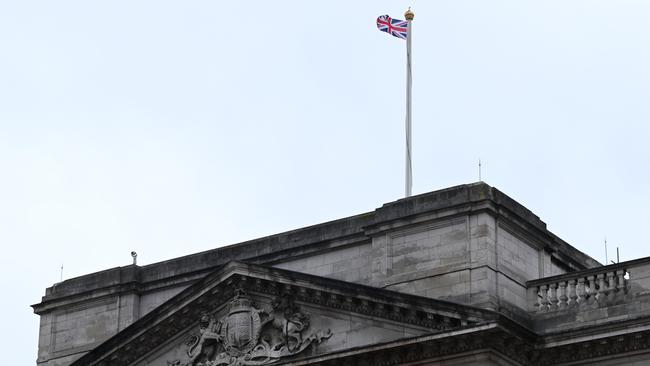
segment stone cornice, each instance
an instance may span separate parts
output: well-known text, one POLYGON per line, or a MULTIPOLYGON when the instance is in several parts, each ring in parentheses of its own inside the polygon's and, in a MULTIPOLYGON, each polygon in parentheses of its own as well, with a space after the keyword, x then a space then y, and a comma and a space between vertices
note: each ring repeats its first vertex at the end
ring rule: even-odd
POLYGON ((498 352, 523 365, 528 365, 528 355, 532 352, 533 348, 530 341, 515 334, 496 322, 485 324, 450 331, 403 339, 396 341, 373 345, 305 359, 279 364, 297 366, 309 365, 320 366, 385 366, 406 364, 440 358, 447 356, 466 353, 479 350, 498 352))
POLYGON ((650 331, 643 331, 614 336, 588 340, 555 347, 546 347, 542 338, 534 339, 523 337, 508 326, 496 321, 491 323, 444 332, 410 338, 347 350, 279 364, 297 366, 391 366, 438 359, 453 355, 465 354, 478 351, 498 353, 522 365, 531 366, 545 366, 595 360, 610 357, 620 357, 641 352, 647 352, 650 348, 650 331))
POLYGON ((588 327, 582 327, 576 330, 543 334, 544 348, 553 348, 581 342, 596 340, 603 338, 622 336, 631 333, 650 332, 650 316, 646 316, 642 319, 632 319, 615 323, 601 324, 588 327))
POLYGON ((240 288, 255 296, 270 297, 290 292, 297 303, 373 317, 429 330, 427 335, 300 359, 296 359, 283 363, 294 365, 395 365, 432 359, 481 350, 498 353, 524 365, 538 366, 590 360, 595 357, 606 357, 650 349, 650 329, 628 325, 595 327, 561 335, 538 336, 527 328, 500 314, 454 303, 425 298, 268 267, 232 261, 179 294, 76 361, 70 366, 93 365, 109 366, 134 364, 168 340, 194 327, 201 313, 219 309, 233 298, 235 289, 240 288))
POLYGON ((622 335, 593 339, 587 341, 568 344, 550 348, 546 348, 538 347, 535 351, 531 353, 530 358, 534 365, 549 365, 598 359, 603 357, 620 356, 631 353, 641 351, 647 352, 650 348, 650 331, 646 330, 644 331, 627 333, 622 335))
POLYGON ((152 311, 72 364, 77 365, 127 365, 133 363, 153 350, 166 340, 194 326, 201 313, 213 311, 232 299, 235 289, 242 288, 253 294, 276 296, 285 293, 291 293, 297 302, 365 315, 437 331, 443 331, 472 325, 498 318, 497 314, 489 311, 442 301, 389 291, 366 286, 352 286, 348 283, 279 269, 238 262, 231 262, 221 268, 152 311))
POLYGON ((489 212, 509 220, 544 240, 557 259, 571 264, 574 269, 586 268, 599 264, 591 258, 581 253, 546 230, 546 225, 535 214, 500 191, 484 183, 475 183, 453 187, 410 197, 386 204, 372 212, 328 222, 215 249, 141 267, 135 266, 120 267, 67 280, 48 289, 40 304, 34 305, 35 312, 39 313, 45 304, 56 306, 56 301, 78 295, 112 287, 111 292, 120 291, 120 284, 136 281, 146 288, 175 283, 189 284, 199 277, 232 260, 246 261, 258 263, 272 263, 297 256, 308 255, 368 241, 373 232, 401 225, 408 225, 408 220, 419 217, 427 220, 483 212, 489 212))

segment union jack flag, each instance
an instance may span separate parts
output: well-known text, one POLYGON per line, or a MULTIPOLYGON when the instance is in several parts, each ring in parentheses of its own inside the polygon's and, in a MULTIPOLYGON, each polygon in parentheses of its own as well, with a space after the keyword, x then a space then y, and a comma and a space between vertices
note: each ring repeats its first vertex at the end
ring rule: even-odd
POLYGON ((391 18, 389 15, 382 15, 377 18, 377 26, 379 30, 390 34, 398 38, 407 39, 408 31, 408 22, 406 21, 391 18))

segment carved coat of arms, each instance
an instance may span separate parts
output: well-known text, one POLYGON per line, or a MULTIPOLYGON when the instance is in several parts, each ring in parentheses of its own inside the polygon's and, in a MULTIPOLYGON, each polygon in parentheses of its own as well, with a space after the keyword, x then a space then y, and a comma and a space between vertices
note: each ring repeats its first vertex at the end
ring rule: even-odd
POLYGON ((274 300, 269 311, 255 308, 253 302, 242 290, 238 290, 229 305, 227 314, 218 321, 214 316, 203 314, 199 322, 199 334, 191 337, 187 344, 187 360, 168 361, 169 366, 250 366, 271 364, 278 361, 283 357, 294 355, 304 351, 310 344, 318 344, 332 335, 330 331, 317 331, 306 337, 302 335, 309 327, 309 318, 299 310, 288 294, 279 297, 274 300))

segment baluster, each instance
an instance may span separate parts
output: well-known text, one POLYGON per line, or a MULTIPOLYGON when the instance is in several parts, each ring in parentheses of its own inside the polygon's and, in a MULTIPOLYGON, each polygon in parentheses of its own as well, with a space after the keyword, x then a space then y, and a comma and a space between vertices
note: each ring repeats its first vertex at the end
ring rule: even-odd
POLYGON ((558 291, 558 295, 559 303, 558 305, 560 309, 563 309, 567 307, 567 302, 568 298, 566 295, 566 281, 562 281, 557 285, 559 286, 558 291))
POLYGON ((550 286, 549 297, 550 306, 551 310, 554 310, 558 308, 558 303, 559 301, 557 295, 557 284, 553 282, 550 286))
POLYGON ((598 285, 598 289, 597 302, 603 304, 606 302, 606 286, 604 278, 605 278, 605 274, 602 273, 597 275, 598 285))
POLYGON ((618 279, 617 284, 617 295, 620 299, 621 298, 627 293, 627 285, 625 277, 625 270, 617 270, 616 273, 618 279))
POLYGON ((569 304, 568 302, 569 307, 574 307, 577 305, 577 301, 578 297, 576 289, 576 279, 572 279, 568 281, 568 286, 569 296, 568 294, 569 300, 569 304))
POLYGON ((613 303, 615 301, 616 293, 615 275, 615 271, 611 272, 607 272, 607 300, 609 303, 613 303))
POLYGON ((540 301, 539 299, 540 306, 539 310, 542 311, 547 311, 549 307, 548 293, 548 289, 547 285, 542 285, 539 287, 539 291, 540 301))
POLYGON ((577 301, 578 305, 585 304, 587 299, 586 299, 585 278, 580 278, 576 281, 578 281, 577 292, 578 297, 577 301))
POLYGON ((596 299, 595 297, 596 293, 596 289, 595 276, 591 275, 587 277, 588 284, 587 295, 587 304, 594 304, 596 299))

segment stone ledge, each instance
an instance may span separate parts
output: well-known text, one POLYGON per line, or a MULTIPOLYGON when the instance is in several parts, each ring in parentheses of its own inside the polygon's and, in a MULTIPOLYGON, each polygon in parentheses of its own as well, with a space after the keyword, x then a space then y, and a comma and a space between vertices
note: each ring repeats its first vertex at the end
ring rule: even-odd
POLYGON ((445 301, 431 299, 358 285, 353 286, 345 282, 275 268, 237 262, 229 263, 189 288, 180 293, 82 357, 71 365, 123 365, 135 362, 159 345, 161 341, 194 326, 201 313, 220 307, 233 297, 236 289, 243 289, 252 294, 280 295, 288 293, 293 294, 297 302, 360 314, 419 327, 433 331, 447 331, 477 324, 499 318, 498 313, 445 301))
POLYGON ((373 227, 389 225, 391 221, 400 220, 404 222, 423 215, 440 218, 476 213, 480 210, 491 212, 498 216, 505 216, 541 236, 548 238, 548 250, 570 267, 578 269, 596 266, 597 262, 564 242, 546 230, 546 224, 529 210, 495 188, 481 182, 453 187, 398 200, 384 205, 375 211, 282 233, 144 266, 128 266, 115 268, 67 280, 48 288, 40 304, 33 305, 36 312, 46 303, 112 286, 119 292, 119 286, 126 282, 139 282, 147 287, 151 284, 180 281, 185 277, 195 277, 209 272, 231 260, 244 260, 258 263, 275 262, 298 255, 308 255, 314 251, 331 250, 357 242, 366 242, 371 239, 373 227))

